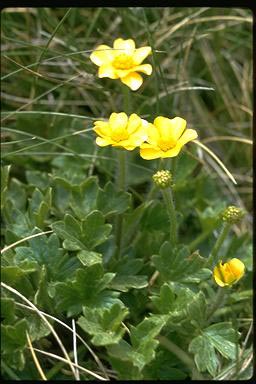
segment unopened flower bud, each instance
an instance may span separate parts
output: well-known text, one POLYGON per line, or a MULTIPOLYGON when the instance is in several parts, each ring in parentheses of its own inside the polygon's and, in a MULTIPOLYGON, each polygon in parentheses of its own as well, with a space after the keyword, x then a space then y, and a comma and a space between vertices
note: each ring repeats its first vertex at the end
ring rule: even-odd
POLYGON ((239 222, 244 216, 246 212, 242 209, 238 207, 234 206, 229 206, 223 211, 221 216, 222 216, 223 221, 225 221, 231 224, 234 224, 239 222))
POLYGON ((152 176, 154 182, 156 186, 162 189, 166 188, 171 186, 172 180, 172 175, 170 171, 166 170, 162 170, 157 172, 152 176))

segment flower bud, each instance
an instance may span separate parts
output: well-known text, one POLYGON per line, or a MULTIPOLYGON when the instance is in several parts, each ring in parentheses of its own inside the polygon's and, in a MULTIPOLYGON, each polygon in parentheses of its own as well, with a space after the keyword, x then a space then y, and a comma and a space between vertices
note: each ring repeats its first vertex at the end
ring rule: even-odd
POLYGON ((238 207, 234 206, 228 206, 222 213, 222 220, 232 224, 238 223, 244 216, 245 215, 245 211, 242 209, 238 207))
POLYGON ((216 265, 213 271, 213 277, 215 281, 218 285, 222 287, 231 285, 235 283, 242 278, 245 272, 245 267, 244 263, 240 260, 236 258, 234 258, 223 264, 221 261, 217 266, 216 265))
POLYGON ((171 186, 172 180, 172 175, 170 171, 166 170, 162 170, 157 172, 152 176, 152 178, 156 186, 162 189, 166 188, 171 186))

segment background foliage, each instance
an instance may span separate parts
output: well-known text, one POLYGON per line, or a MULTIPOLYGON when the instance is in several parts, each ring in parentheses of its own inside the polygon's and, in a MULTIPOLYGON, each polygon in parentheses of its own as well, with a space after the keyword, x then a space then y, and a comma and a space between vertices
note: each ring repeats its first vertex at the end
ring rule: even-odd
POLYGON ((252 18, 250 10, 235 8, 105 8, 5 8, 2 12, 2 170, 1 175, 2 247, 6 247, 2 256, 2 363, 2 376, 6 379, 40 379, 40 369, 31 356, 30 340, 47 379, 150 379, 154 380, 211 379, 249 379, 252 374, 252 246, 251 242, 252 210, 251 134, 252 120, 252 18), (159 161, 146 161, 140 158, 137 150, 127 154, 127 192, 116 189, 117 148, 97 148, 91 122, 123 110, 123 96, 117 81, 97 78, 97 69, 89 59, 90 52, 100 43, 111 45, 117 37, 133 38, 138 46, 151 45, 154 53, 149 60, 153 66, 153 76, 145 76, 143 86, 130 97, 130 110, 151 121, 158 115, 185 117, 190 128, 197 130, 201 142, 207 145, 218 155, 237 181, 235 186, 212 158, 191 143, 175 161, 165 161, 165 167, 173 170, 175 203, 178 217, 180 244, 176 250, 170 247, 168 218, 160 193, 152 187, 151 175, 159 168, 159 161), (239 258, 246 264, 246 275, 239 283, 226 290, 221 302, 216 302, 219 292, 205 263, 222 227, 218 213, 230 204, 246 209, 247 215, 241 223, 233 226, 221 249, 221 258, 239 258), (118 259, 117 223, 121 214, 123 218, 121 255, 118 259), (64 358, 73 360, 77 352, 79 368, 77 372, 72 365, 57 359, 64 358), (66 352, 64 356, 51 327, 55 329, 66 352), (79 336, 74 347, 74 328, 79 336), (37 237, 30 236, 41 232, 47 232, 37 237))

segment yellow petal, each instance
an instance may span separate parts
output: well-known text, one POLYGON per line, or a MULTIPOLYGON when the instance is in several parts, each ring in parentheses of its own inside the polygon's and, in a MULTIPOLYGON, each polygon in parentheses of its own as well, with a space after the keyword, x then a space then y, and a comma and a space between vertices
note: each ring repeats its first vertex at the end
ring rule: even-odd
POLYGON ((136 65, 137 65, 141 64, 146 57, 150 54, 151 54, 152 50, 150 46, 146 46, 144 47, 143 47, 136 49, 133 55, 133 60, 136 65))
POLYGON ((222 287, 226 285, 224 278, 224 272, 222 264, 220 263, 219 265, 214 268, 213 272, 213 276, 215 281, 218 285, 222 287))
POLYGON ((231 268, 232 273, 236 279, 240 279, 244 274, 245 268, 245 264, 244 266, 243 262, 236 258, 234 258, 230 260, 228 264, 229 264, 230 270, 231 268))
POLYGON ((151 123, 149 123, 147 129, 148 137, 147 142, 151 144, 157 146, 157 143, 160 137, 159 133, 156 127, 151 123))
POLYGON ((125 53, 129 54, 133 54, 133 52, 135 48, 135 44, 134 40, 130 39, 125 40, 121 38, 119 38, 115 40, 113 45, 114 49, 118 50, 122 50, 123 51, 118 52, 119 53, 125 53))
POLYGON ((108 123, 107 122, 99 121, 95 121, 94 124, 95 125, 93 129, 98 135, 103 136, 109 136, 111 133, 111 131, 108 123))
POLYGON ((111 144, 111 140, 110 140, 106 138, 97 137, 96 140, 96 144, 102 147, 106 146, 111 144))
POLYGON ((174 157, 178 155, 182 147, 183 146, 177 145, 175 147, 169 150, 165 151, 162 152, 162 156, 160 157, 165 158, 174 157))
POLYGON ((118 77, 115 70, 111 64, 104 64, 100 66, 98 72, 98 76, 101 78, 107 77, 113 79, 117 79, 118 77))
POLYGON ((187 129, 180 138, 177 143, 177 145, 181 146, 181 147, 187 143, 188 142, 197 138, 198 136, 197 132, 195 130, 191 129, 187 129))
POLYGON ((113 146, 116 147, 121 147, 131 151, 131 150, 135 149, 136 145, 134 145, 130 142, 129 138, 128 140, 121 141, 118 143, 114 143, 113 146))
POLYGON ((154 119, 154 124, 156 127, 161 137, 167 140, 168 139, 175 141, 175 138, 173 134, 173 127, 172 120, 168 118, 162 116, 158 116, 158 117, 154 119))
POLYGON ((98 66, 100 66, 104 64, 106 64, 112 61, 114 57, 113 50, 114 49, 106 45, 100 45, 91 53, 90 57, 91 61, 98 66))
POLYGON ((186 127, 186 123, 187 123, 185 119, 178 117, 174 117, 176 118, 171 119, 172 125, 172 135, 173 139, 177 141, 180 138, 186 127))
POLYGON ((109 120, 109 124, 111 128, 112 132, 116 130, 126 129, 127 123, 128 123, 128 119, 127 115, 123 112, 119 113, 112 113, 110 116, 109 120))
POLYGON ((145 143, 146 144, 141 144, 140 149, 140 155, 143 159, 148 160, 156 159, 157 158, 161 157, 161 152, 158 148, 145 143))
POLYGON ((136 114, 134 113, 130 115, 128 122, 127 130, 129 134, 131 134, 139 128, 142 123, 141 118, 136 114))
POLYGON ((121 78, 122 83, 126 84, 130 89, 134 91, 138 89, 142 84, 143 82, 143 78, 137 73, 135 72, 133 72, 131 73, 125 77, 121 78))
POLYGON ((137 72, 141 72, 147 74, 147 75, 151 75, 152 71, 152 66, 149 64, 142 64, 144 65, 140 65, 133 68, 133 70, 137 72))

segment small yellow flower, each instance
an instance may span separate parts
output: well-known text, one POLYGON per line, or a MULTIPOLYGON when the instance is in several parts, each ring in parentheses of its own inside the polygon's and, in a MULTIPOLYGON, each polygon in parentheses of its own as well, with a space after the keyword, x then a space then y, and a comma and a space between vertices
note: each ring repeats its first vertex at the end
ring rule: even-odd
POLYGON ((177 117, 170 119, 162 116, 158 116, 154 121, 154 124, 148 124, 148 136, 147 143, 143 143, 140 147, 140 154, 143 159, 150 160, 158 158, 163 158, 174 157, 178 155, 182 147, 188 142, 197 138, 197 132, 192 129, 186 129, 186 122, 183 118, 177 117))
POLYGON ((94 122, 95 127, 92 129, 100 136, 96 138, 96 142, 99 146, 103 147, 109 145, 118 147, 122 147, 128 150, 132 150, 136 147, 140 146, 147 138, 147 125, 149 124, 146 120, 142 119, 134 113, 128 117, 124 112, 119 113, 112 113, 109 118, 108 122, 98 121, 94 122))
POLYGON ((240 279, 242 278, 245 272, 245 266, 242 261, 236 258, 234 258, 223 264, 221 261, 217 266, 216 265, 213 271, 213 276, 215 281, 218 285, 222 287, 234 284, 235 283, 240 279))
POLYGON ((98 74, 99 78, 107 77, 113 79, 119 79, 131 89, 134 91, 138 89, 143 83, 143 77, 137 72, 141 72, 151 76, 152 70, 152 66, 149 64, 141 64, 143 61, 152 51, 151 47, 147 46, 135 49, 135 42, 131 39, 126 40, 119 38, 114 41, 113 48, 106 45, 100 45, 94 50, 90 56, 91 61, 99 67, 98 74))

